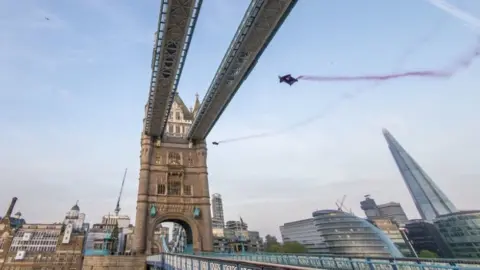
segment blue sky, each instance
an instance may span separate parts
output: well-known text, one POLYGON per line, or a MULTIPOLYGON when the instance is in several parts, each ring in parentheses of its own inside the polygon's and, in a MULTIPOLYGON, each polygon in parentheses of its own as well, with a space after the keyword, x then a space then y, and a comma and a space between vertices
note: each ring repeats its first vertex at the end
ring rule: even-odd
MULTIPOLYGON (((387 127, 460 208, 479 208, 474 191, 479 189, 479 141, 479 64, 475 63, 451 78, 438 80, 413 78, 382 83, 333 83, 301 82, 291 87, 278 84, 277 75, 287 73, 298 75, 360 75, 416 69, 436 69, 447 66, 474 47, 477 36, 459 20, 421 0, 383 1, 330 1, 302 0, 295 8, 210 135, 210 141, 284 129, 298 122, 320 115, 315 122, 276 136, 236 142, 209 149, 210 191, 220 193, 224 196, 227 218, 236 220, 240 214, 251 228, 279 235, 278 226, 285 222, 307 217, 316 209, 333 208, 335 200, 347 194, 346 204, 360 215, 359 202, 367 192, 380 202, 400 201, 412 218, 418 216, 381 134, 381 127, 387 127), (355 98, 342 102, 337 102, 345 93, 354 93, 355 98), (332 103, 334 108, 322 113, 332 103)), ((130 168, 123 203, 123 212, 134 217, 143 111, 148 90, 153 39, 158 17, 159 1, 96 0, 68 1, 27 0, 0 2, 0 164, 4 186, 0 191, 0 208, 5 210, 11 196, 19 196, 18 207, 29 221, 56 222, 77 200, 91 222, 98 222, 101 215, 113 211, 124 168, 130 168)), ((248 5, 247 1, 205 0, 178 90, 187 104, 193 104, 195 93, 204 95, 248 5)), ((453 4, 480 18, 480 2, 472 0, 449 0, 453 4)))

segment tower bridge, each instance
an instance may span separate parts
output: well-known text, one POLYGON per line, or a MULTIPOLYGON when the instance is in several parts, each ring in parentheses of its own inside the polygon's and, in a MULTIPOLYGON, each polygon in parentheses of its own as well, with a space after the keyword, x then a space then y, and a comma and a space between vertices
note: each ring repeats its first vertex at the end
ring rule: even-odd
POLYGON ((203 0, 162 0, 152 59, 152 73, 147 105, 145 109, 144 128, 141 138, 140 171, 138 188, 135 231, 133 250, 138 256, 118 256, 86 257, 83 263, 83 269, 145 269, 145 260, 149 269, 316 269, 327 269, 480 269, 480 261, 387 258, 354 258, 282 254, 212 254, 213 244, 208 178, 206 138, 258 61, 260 57, 296 4, 298 0, 252 0, 202 102, 197 97, 193 109, 188 109, 177 93, 177 88, 203 0), (167 245, 154 237, 156 226, 165 221, 175 222, 185 229, 186 251, 195 255, 168 253, 167 245))
POLYGON ((152 73, 148 99, 144 121, 144 130, 141 140, 141 161, 138 192, 134 249, 136 253, 150 255, 162 248, 162 244, 154 238, 154 231, 159 223, 168 221, 180 224, 186 231, 186 250, 197 252, 213 251, 213 242, 208 179, 206 138, 229 103, 255 66, 264 51, 298 0, 252 0, 223 59, 202 103, 197 99, 193 109, 189 110, 177 94, 177 88, 203 0, 162 0, 152 60, 152 73))

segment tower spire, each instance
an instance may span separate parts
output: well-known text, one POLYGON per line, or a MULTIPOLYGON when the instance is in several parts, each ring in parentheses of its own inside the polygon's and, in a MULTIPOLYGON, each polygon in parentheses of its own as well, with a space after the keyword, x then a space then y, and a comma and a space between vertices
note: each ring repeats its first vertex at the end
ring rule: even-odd
POLYGON ((199 95, 197 92, 195 95, 195 99, 194 106, 192 112, 195 116, 196 114, 200 108, 201 104, 199 99, 199 95))
POLYGON ((385 127, 382 131, 392 155, 412 197, 422 219, 428 220, 432 220, 439 215, 447 214, 457 212, 456 208, 443 192, 433 181, 420 166, 406 151, 385 127))

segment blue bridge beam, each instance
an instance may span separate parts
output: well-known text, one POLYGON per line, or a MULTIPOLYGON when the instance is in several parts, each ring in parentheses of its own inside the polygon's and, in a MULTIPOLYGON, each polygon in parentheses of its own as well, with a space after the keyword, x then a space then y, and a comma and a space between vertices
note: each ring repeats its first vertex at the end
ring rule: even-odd
POLYGON ((168 117, 174 98, 186 58, 201 6, 203 0, 162 0, 152 59, 152 73, 145 119, 144 133, 150 136, 161 137, 163 135, 168 117))
POLYGON ((297 0, 252 0, 234 37, 202 102, 201 106, 197 115, 188 134, 188 140, 204 140, 207 136, 242 84, 247 78, 255 66, 262 54, 297 2, 297 0))

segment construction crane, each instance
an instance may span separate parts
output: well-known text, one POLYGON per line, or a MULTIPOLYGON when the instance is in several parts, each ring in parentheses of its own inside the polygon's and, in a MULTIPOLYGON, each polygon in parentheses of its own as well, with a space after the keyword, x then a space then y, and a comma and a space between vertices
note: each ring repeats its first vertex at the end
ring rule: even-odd
POLYGON ((116 206, 114 212, 117 217, 121 209, 120 206, 120 202, 122 194, 125 181, 127 173, 128 168, 126 168, 124 174, 120 190, 116 206))
POLYGON ((339 211, 343 211, 345 199, 346 199, 346 195, 344 195, 341 201, 339 200, 338 199, 335 203, 338 208, 339 211))
POLYGON ((346 209, 345 205, 344 207, 345 198, 346 200, 346 195, 344 195, 342 199, 343 200, 338 200, 337 199, 336 204, 338 208, 338 211, 346 212, 352 214, 353 216, 353 212, 352 209, 346 209))

